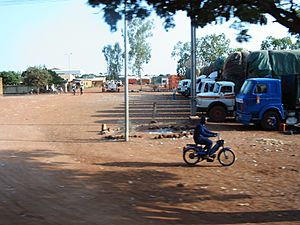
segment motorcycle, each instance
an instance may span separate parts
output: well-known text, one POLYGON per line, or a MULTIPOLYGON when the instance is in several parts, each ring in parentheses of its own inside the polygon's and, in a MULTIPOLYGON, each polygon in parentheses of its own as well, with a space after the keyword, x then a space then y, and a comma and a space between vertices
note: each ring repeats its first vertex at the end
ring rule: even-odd
POLYGON ((187 145, 183 147, 183 159, 187 165, 195 165, 199 162, 206 160, 209 162, 213 162, 216 157, 221 165, 226 166, 230 166, 234 163, 236 158, 234 153, 232 149, 228 147, 224 147, 224 140, 220 139, 220 137, 218 134, 218 139, 215 144, 210 150, 209 153, 207 150, 204 146, 195 144, 187 144, 187 145))

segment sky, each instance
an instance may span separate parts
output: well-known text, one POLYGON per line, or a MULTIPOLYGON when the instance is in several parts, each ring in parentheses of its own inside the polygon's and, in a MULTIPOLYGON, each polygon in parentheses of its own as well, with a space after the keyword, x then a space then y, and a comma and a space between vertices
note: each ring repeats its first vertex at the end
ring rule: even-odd
MULTIPOLYGON (((104 46, 118 42, 123 46, 122 28, 123 22, 118 23, 118 31, 112 33, 109 26, 104 22, 103 14, 99 8, 93 8, 86 3, 86 0, 0 0, 0 71, 23 71, 32 66, 36 66, 45 65, 48 69, 55 68, 68 70, 68 68, 81 70, 85 73, 90 73, 97 74, 106 72, 106 63, 102 51, 104 46)), ((144 66, 143 74, 176 74, 176 60, 171 57, 171 52, 178 41, 186 42, 191 40, 190 21, 186 16, 184 12, 180 12, 175 17, 175 21, 176 27, 167 31, 162 27, 163 20, 159 19, 155 14, 151 17, 154 23, 153 37, 148 38, 152 49, 150 62, 144 66)), ((209 25, 204 28, 198 28, 196 32, 197 38, 204 37, 205 35, 225 33, 226 37, 231 40, 230 47, 239 47, 253 51, 259 50, 261 42, 268 36, 279 38, 288 36, 287 29, 279 24, 270 22, 267 26, 251 25, 249 33, 252 37, 251 42, 239 44, 235 40, 237 31, 228 27, 232 23, 227 23, 220 25, 209 25)))

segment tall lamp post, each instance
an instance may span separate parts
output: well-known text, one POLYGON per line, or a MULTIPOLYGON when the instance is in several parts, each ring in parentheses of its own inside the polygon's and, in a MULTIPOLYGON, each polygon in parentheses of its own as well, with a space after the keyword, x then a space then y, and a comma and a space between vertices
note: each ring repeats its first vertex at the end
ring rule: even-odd
POLYGON ((127 9, 127 0, 125 0, 124 7, 124 67, 125 85, 125 140, 126 142, 129 141, 129 94, 128 83, 127 64, 127 17, 126 13, 127 9))
POLYGON ((196 114, 196 27, 194 23, 194 19, 192 15, 191 20, 191 116, 195 116, 196 114))
POLYGON ((72 53, 66 53, 65 55, 69 56, 68 57, 68 74, 70 75, 71 74, 70 71, 70 62, 71 58, 70 60, 72 53))
MULTIPOLYGON (((71 52, 69 53, 64 54, 68 57, 68 73, 70 79, 71 74, 70 67, 71 61, 71 57, 72 53, 71 52)), ((65 85, 65 92, 68 92, 68 90, 67 86, 68 82, 66 82, 65 85)))

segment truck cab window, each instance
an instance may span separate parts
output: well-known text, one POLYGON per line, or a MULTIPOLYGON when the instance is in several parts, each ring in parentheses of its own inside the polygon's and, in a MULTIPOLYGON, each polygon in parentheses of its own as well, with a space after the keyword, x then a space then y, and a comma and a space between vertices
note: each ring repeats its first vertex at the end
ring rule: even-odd
POLYGON ((208 84, 209 88, 209 92, 213 92, 214 84, 210 83, 208 84))
POLYGON ((232 87, 230 86, 224 86, 221 88, 221 92, 225 94, 226 93, 232 93, 232 87))
POLYGON ((256 94, 260 94, 267 93, 267 86, 268 85, 259 83, 257 84, 256 85, 254 93, 256 94))
POLYGON ((208 92, 209 91, 208 88, 208 83, 206 83, 204 87, 204 92, 208 92))

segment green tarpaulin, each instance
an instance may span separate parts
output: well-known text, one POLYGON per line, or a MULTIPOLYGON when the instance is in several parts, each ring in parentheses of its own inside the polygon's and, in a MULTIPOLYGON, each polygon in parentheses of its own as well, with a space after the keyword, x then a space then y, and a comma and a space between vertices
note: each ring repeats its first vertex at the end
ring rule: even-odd
POLYGON ((280 76, 292 74, 300 74, 300 51, 294 50, 296 51, 289 51, 285 50, 279 51, 273 51, 263 50, 261 51, 256 51, 249 54, 246 60, 247 65, 246 69, 246 73, 248 78, 253 77, 260 77, 271 76, 275 78, 280 78, 280 76))

